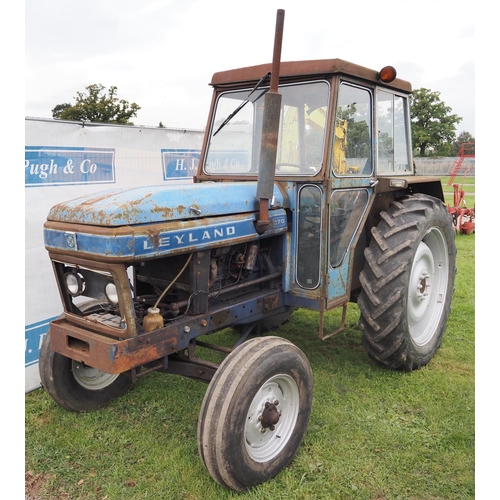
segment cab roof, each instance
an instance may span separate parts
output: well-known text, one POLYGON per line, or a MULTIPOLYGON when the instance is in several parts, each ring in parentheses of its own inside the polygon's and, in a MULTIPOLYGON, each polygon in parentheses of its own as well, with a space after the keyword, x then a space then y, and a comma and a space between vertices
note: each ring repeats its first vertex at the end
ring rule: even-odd
MULTIPOLYGON (((411 83, 397 78, 390 83, 384 83, 378 78, 379 72, 361 66, 341 59, 324 59, 322 60, 314 60, 283 62, 280 63, 280 82, 302 80, 306 77, 317 78, 322 77, 329 77, 335 74, 341 74, 361 79, 373 83, 399 90, 405 93, 411 93, 412 89, 411 83)), ((225 87, 231 84, 242 85, 250 84, 259 80, 267 73, 271 71, 272 63, 246 67, 219 72, 214 73, 210 84, 215 88, 220 87, 225 87)))

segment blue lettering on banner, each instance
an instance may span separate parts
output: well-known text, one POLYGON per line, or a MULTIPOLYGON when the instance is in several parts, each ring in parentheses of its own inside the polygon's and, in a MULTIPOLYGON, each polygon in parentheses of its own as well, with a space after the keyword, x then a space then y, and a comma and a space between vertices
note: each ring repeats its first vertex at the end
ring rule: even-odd
POLYGON ((161 149, 161 153, 163 170, 163 180, 167 180, 190 177, 196 175, 200 158, 200 150, 186 149, 161 149))
POLYGON ((58 317, 54 317, 29 325, 25 325, 25 368, 38 362, 41 345, 44 337, 48 330, 51 321, 58 317))
POLYGON ((248 151, 244 150, 210 150, 206 163, 207 172, 212 173, 219 173, 223 174, 228 173, 245 173, 250 171, 250 165, 248 151))
POLYGON ((115 148, 58 147, 39 146, 25 146, 25 187, 65 185, 74 184, 100 184, 115 183, 115 148))

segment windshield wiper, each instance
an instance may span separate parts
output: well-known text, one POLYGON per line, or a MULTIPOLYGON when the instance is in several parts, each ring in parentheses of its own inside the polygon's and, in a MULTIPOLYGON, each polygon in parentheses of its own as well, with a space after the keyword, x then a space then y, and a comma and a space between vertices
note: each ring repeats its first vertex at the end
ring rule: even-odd
MULTIPOLYGON (((244 101, 225 119, 214 133, 213 136, 215 136, 240 110, 249 102, 249 98, 266 80, 270 78, 271 74, 269 71, 267 74, 263 76, 251 91, 248 95, 245 101, 244 101)), ((253 102, 257 100, 269 90, 265 89, 253 102)))

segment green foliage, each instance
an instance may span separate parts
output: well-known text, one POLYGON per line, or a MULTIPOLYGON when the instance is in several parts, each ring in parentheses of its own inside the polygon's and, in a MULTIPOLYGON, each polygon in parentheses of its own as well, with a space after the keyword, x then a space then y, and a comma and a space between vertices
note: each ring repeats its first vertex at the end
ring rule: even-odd
POLYGON ((410 97, 412 121, 412 139, 413 149, 418 150, 420 156, 425 156, 430 149, 440 156, 447 156, 451 155, 451 145, 455 139, 456 125, 463 119, 455 114, 451 114, 451 108, 444 103, 440 98, 440 92, 433 92, 427 88, 415 89, 410 97))
POLYGON ((56 105, 52 111, 53 117, 58 119, 80 121, 87 121, 97 123, 103 123, 133 125, 130 119, 137 116, 137 112, 142 108, 135 103, 130 103, 117 97, 117 86, 110 86, 106 95, 105 88, 102 84, 93 84, 86 87, 86 92, 77 92, 75 99, 76 103, 72 106, 67 103, 56 105))
POLYGON ((61 119, 61 114, 68 109, 72 107, 70 103, 62 103, 64 104, 59 104, 55 106, 52 110, 52 114, 53 118, 57 119, 61 119))

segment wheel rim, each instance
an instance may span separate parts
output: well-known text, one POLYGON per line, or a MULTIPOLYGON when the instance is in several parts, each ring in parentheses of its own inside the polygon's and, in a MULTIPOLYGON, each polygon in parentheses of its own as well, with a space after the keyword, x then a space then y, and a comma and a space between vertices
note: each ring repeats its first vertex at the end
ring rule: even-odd
POLYGON ((249 455, 254 461, 263 463, 271 460, 281 452, 291 437, 296 423, 299 409, 299 392, 297 384, 290 376, 282 374, 271 378, 263 384, 253 399, 248 412, 245 427, 245 439, 246 449, 249 455))
POLYGON ((90 390, 98 390, 106 388, 118 378, 119 374, 109 374, 96 369, 73 360, 72 361, 72 370, 75 380, 83 387, 90 390))
POLYGON ((447 244, 443 233, 437 228, 431 228, 426 234, 418 247, 413 261, 409 285, 408 298, 408 321, 410 333, 413 340, 418 346, 423 346, 431 340, 436 332, 441 318, 445 302, 449 277, 448 272, 449 265, 447 244))

